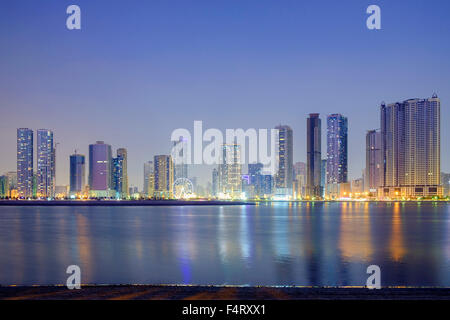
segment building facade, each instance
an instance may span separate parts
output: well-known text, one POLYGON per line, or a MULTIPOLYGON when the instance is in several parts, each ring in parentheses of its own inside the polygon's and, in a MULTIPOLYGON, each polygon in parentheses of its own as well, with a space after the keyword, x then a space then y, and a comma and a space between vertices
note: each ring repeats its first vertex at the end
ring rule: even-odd
POLYGON ((117 149, 117 158, 120 158, 122 163, 121 168, 121 174, 120 189, 115 190, 120 193, 121 198, 127 198, 129 194, 129 189, 128 168, 128 156, 127 149, 125 148, 121 148, 117 149))
POLYGON ((430 99, 412 99, 387 105, 381 104, 381 144, 383 163, 382 186, 378 193, 381 198, 414 198, 442 196, 442 187, 440 183, 440 99, 434 94, 430 99))
POLYGON ((94 198, 107 198, 114 197, 115 193, 112 187, 112 153, 111 146, 101 141, 97 141, 96 144, 89 145, 89 178, 90 196, 94 198))
POLYGON ((173 197, 174 169, 174 166, 171 155, 158 155, 154 157, 154 197, 157 199, 172 199, 173 197))
POLYGON ((33 197, 33 177, 34 173, 33 146, 33 130, 26 128, 17 129, 17 185, 18 197, 24 199, 33 197))
POLYGON ((223 144, 222 149, 219 167, 219 193, 223 196, 234 198, 240 198, 242 193, 241 172, 241 150, 240 145, 236 144, 223 144))
POLYGON ((303 199, 306 195, 306 183, 307 179, 306 168, 306 163, 302 162, 296 162, 294 165, 294 199, 303 199))
POLYGON ((74 154, 70 156, 70 177, 69 196, 81 196, 85 189, 85 155, 74 154))
POLYGON ((307 185, 306 196, 309 198, 320 198, 322 194, 321 179, 321 120, 318 113, 311 113, 307 119, 307 185))
POLYGON ((152 198, 154 194, 154 165, 153 161, 148 161, 144 163, 144 174, 143 191, 144 197, 148 198, 152 198))
POLYGON ((188 161, 190 156, 189 149, 188 138, 180 137, 178 141, 173 141, 172 152, 172 157, 174 164, 174 180, 183 178, 188 179, 189 175, 188 174, 188 161))
POLYGON ((379 130, 369 130, 366 135, 366 166, 364 178, 364 186, 365 192, 369 193, 372 196, 376 196, 378 188, 382 185, 382 172, 383 166, 381 148, 381 134, 379 130))
POLYGON ((9 184, 8 177, 6 176, 0 176, 0 198, 8 198, 10 197, 9 184))
POLYGON ((53 131, 46 129, 38 129, 37 132, 37 195, 38 198, 53 198, 55 194, 55 165, 56 161, 55 156, 54 140, 53 131))
POLYGON ((327 172, 327 184, 333 184, 346 183, 348 178, 348 122, 347 118, 340 114, 332 114, 327 117, 327 166, 326 164, 327 172))
POLYGON ((289 126, 285 125, 280 125, 274 128, 279 131, 278 142, 278 170, 276 176, 276 183, 277 193, 288 195, 292 195, 293 179, 293 131, 289 126))

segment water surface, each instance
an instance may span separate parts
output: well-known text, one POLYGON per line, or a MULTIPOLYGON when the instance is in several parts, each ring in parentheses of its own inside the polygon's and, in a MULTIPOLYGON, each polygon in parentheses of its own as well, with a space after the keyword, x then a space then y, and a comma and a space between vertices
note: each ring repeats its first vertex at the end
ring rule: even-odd
POLYGON ((64 272, 69 265, 79 265, 82 272, 82 282, 93 284, 200 284, 334 286, 365 285, 367 277, 366 268, 373 263, 381 267, 382 285, 433 286, 450 286, 450 205, 446 203, 318 203, 277 203, 255 206, 91 207, 0 207, 0 285, 64 284, 68 275, 64 272))

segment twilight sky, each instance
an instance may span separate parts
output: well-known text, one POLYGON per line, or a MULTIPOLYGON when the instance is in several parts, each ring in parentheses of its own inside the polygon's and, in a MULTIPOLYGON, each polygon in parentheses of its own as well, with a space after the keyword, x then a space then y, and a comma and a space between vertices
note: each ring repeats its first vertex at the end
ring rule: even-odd
MULTIPOLYGON (((95 0, 1 0, 0 8, 0 173, 16 170, 16 128, 21 127, 52 129, 59 144, 57 154, 57 185, 69 184, 69 155, 76 149, 87 156, 89 144, 101 139, 112 145, 114 151, 122 146, 128 149, 130 185, 142 186, 143 163, 157 154, 168 154, 170 146, 170 133, 177 128, 186 128, 193 131, 193 120, 203 120, 204 128, 272 128, 280 123, 290 125, 294 131, 294 161, 306 161, 306 117, 309 112, 321 113, 324 138, 326 114, 343 113, 349 120, 349 178, 360 177, 365 161, 365 131, 379 127, 379 105, 381 101, 392 102, 413 98, 426 98, 436 92, 441 99, 442 171, 450 172, 449 124, 450 78, 450 0, 401 0, 391 1, 369 0, 315 1, 285 0, 119 0, 115 1, 95 0), (66 8, 72 4, 80 5, 82 12, 82 31, 66 30, 66 8), (366 8, 371 4, 380 5, 382 12, 382 30, 372 31, 366 28, 366 8)), ((210 178, 210 170, 199 175, 203 181, 210 178)), ((324 142, 322 156, 326 155, 324 142)))

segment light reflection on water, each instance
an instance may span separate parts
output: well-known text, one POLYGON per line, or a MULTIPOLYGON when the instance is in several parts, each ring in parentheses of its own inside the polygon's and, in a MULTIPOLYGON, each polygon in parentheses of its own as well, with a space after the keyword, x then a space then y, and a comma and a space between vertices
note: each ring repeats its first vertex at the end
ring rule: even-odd
POLYGON ((75 264, 81 266, 83 283, 110 284, 140 283, 145 284, 175 283, 182 284, 291 285, 310 286, 365 285, 367 265, 375 264, 381 267, 383 285, 434 286, 450 286, 450 205, 445 203, 359 203, 353 202, 333 203, 272 203, 255 206, 135 207, 0 207, 0 284, 64 284, 67 276, 65 272, 68 265, 75 264))

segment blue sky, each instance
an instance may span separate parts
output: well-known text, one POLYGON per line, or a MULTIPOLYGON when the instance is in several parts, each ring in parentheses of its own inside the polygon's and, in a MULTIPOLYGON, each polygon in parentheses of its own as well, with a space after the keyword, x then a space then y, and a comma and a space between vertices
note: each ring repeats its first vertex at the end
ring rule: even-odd
MULTIPOLYGON (((75 148, 80 153, 87 154, 89 144, 102 139, 114 148, 127 147, 129 154, 130 184, 141 186, 143 163, 157 154, 168 153, 170 134, 176 128, 192 129, 194 120, 203 120, 205 128, 272 128, 278 124, 288 124, 294 129, 294 161, 306 161, 306 117, 309 112, 320 112, 323 120, 329 113, 341 113, 349 118, 349 171, 351 179, 360 176, 365 162, 365 131, 379 127, 379 105, 381 101, 392 102, 418 97, 425 98, 436 92, 441 99, 442 139, 442 171, 450 171, 450 151, 446 143, 450 137, 446 124, 450 119, 447 106, 450 99, 450 2, 408 0, 382 1, 372 0, 320 1, 180 0, 150 1, 50 0, 2 0, 0 4, 0 146, 1 150, 0 173, 16 169, 16 127, 53 128, 58 145, 57 164, 57 184, 68 184, 68 158, 75 148), (80 5, 82 12, 82 31, 70 31, 65 28, 66 8, 71 4, 80 5), (366 28, 366 8, 371 4, 380 5, 382 15, 382 30, 372 32, 366 28)), ((211 176, 208 172, 201 176, 205 182, 211 176)))

